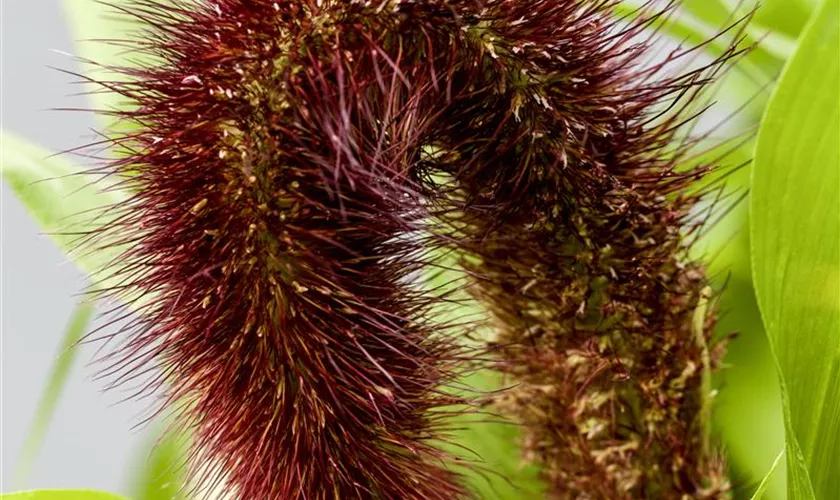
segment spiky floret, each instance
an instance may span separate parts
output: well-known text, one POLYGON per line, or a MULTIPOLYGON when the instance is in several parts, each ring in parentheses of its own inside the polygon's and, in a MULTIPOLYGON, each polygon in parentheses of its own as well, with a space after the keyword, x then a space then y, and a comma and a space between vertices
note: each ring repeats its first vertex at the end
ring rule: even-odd
POLYGON ((138 129, 114 140, 125 154, 106 168, 134 193, 101 241, 132 246, 112 268, 116 296, 135 301, 143 316, 123 330, 124 345, 110 358, 129 380, 154 365, 163 371, 148 387, 161 390, 196 433, 195 455, 210 461, 198 483, 208 486, 224 475, 227 490, 238 498, 453 498, 466 495, 430 443, 438 434, 442 408, 460 402, 441 389, 454 375, 459 348, 446 340, 427 312, 443 299, 411 285, 415 271, 430 264, 435 245, 458 249, 475 281, 474 291, 496 317, 501 367, 517 385, 499 400, 524 426, 527 456, 541 464, 557 498, 722 497, 727 489, 725 475, 704 446, 702 376, 711 366, 706 354, 714 315, 693 321, 705 284, 701 267, 686 260, 689 213, 698 198, 686 191, 707 167, 677 172, 688 146, 671 148, 685 113, 658 111, 681 95, 690 101, 711 71, 663 77, 666 64, 643 65, 651 44, 638 36, 650 20, 616 22, 610 14, 614 1, 419 0, 345 1, 198 0, 166 2, 135 0, 125 9, 149 26, 138 49, 156 60, 141 69, 124 69, 125 82, 105 84, 135 103, 123 116, 138 129))
POLYGON ((140 69, 122 69, 126 81, 105 84, 131 100, 132 110, 118 114, 136 130, 114 140, 122 153, 107 169, 124 179, 120 186, 133 193, 101 240, 130 248, 111 266, 112 294, 135 305, 141 316, 121 330, 122 346, 107 358, 123 383, 158 367, 161 373, 144 390, 163 390, 165 403, 181 408, 181 423, 193 433, 192 468, 198 495, 221 483, 228 494, 241 499, 331 498, 450 499, 465 495, 432 443, 447 408, 459 402, 442 389, 453 376, 459 349, 443 337, 427 311, 440 300, 412 286, 413 275, 429 258, 420 238, 411 236, 420 228, 417 196, 407 169, 421 149, 416 142, 427 118, 414 96, 423 83, 421 74, 408 85, 386 51, 377 52, 375 10, 338 3, 239 0, 162 3, 138 0, 125 9, 148 25, 138 49, 154 61, 140 69))
POLYGON ((729 486, 724 465, 708 441, 710 374, 718 362, 710 347, 715 316, 702 266, 690 260, 687 249, 701 223, 692 212, 702 192, 692 187, 713 165, 686 166, 695 141, 680 138, 702 91, 737 51, 737 42, 724 57, 708 66, 674 74, 673 67, 693 52, 676 48, 660 63, 642 64, 654 45, 641 31, 668 9, 628 22, 617 20, 609 13, 615 2, 486 2, 471 26, 476 38, 475 68, 452 76, 470 91, 457 96, 441 118, 428 168, 445 171, 453 181, 442 192, 439 219, 450 241, 466 253, 464 265, 476 279, 473 291, 496 318, 500 366, 515 387, 498 398, 498 403, 523 424, 526 457, 541 464, 553 498, 726 498, 729 486))

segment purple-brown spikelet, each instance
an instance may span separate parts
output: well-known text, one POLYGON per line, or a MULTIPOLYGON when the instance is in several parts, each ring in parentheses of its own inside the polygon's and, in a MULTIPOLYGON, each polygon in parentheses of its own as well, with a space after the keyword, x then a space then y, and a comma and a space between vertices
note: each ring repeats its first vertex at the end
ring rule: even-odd
POLYGON ((159 368, 146 390, 160 390, 195 436, 190 464, 200 494, 221 481, 226 492, 239 499, 447 499, 468 496, 433 444, 442 434, 445 413, 463 402, 444 389, 464 366, 464 352, 429 315, 446 298, 415 286, 417 272, 432 265, 440 247, 460 251, 476 297, 492 312, 499 335, 493 346, 514 387, 496 401, 523 425, 525 456, 541 465, 553 498, 724 498, 729 487, 722 466, 707 445, 709 347, 715 312, 707 310, 703 268, 687 259, 687 240, 696 228, 690 214, 699 197, 690 187, 709 167, 677 171, 691 145, 676 142, 689 105, 722 62, 679 76, 667 75, 675 57, 646 66, 652 43, 640 34, 657 16, 618 21, 611 16, 612 0, 286 0, 135 0, 120 8, 148 26, 135 48, 154 60, 139 69, 121 68, 125 81, 102 83, 134 104, 119 116, 134 128, 112 140, 122 155, 105 167, 132 196, 98 241, 129 248, 111 267, 110 294, 135 305, 140 317, 121 330, 121 347, 108 357, 120 383, 159 368))
POLYGON ((138 0, 125 9, 148 25, 140 52, 156 57, 155 63, 136 70, 124 69, 126 82, 107 85, 129 98, 135 107, 120 115, 138 130, 115 140, 123 155, 108 167, 133 194, 102 239, 131 245, 111 269, 118 297, 135 302, 141 317, 122 330, 123 345, 107 359, 130 379, 156 365, 163 374, 147 388, 163 390, 166 404, 181 408, 182 424, 192 430, 196 494, 206 493, 221 480, 225 492, 239 499, 453 499, 465 494, 432 445, 446 407, 459 402, 441 389, 452 377, 457 350, 427 318, 434 299, 419 292, 411 282, 427 252, 411 234, 420 227, 409 170, 425 117, 413 94, 423 84, 421 75, 407 86, 387 53, 375 54, 377 28, 360 24, 375 13, 326 2, 283 2, 247 0, 163 4, 138 0))
POLYGON ((526 457, 542 465, 552 498, 726 498, 729 488, 724 464, 708 443, 710 372, 718 362, 710 353, 715 315, 702 266, 688 259, 688 245, 701 223, 692 212, 701 194, 693 185, 711 166, 682 167, 694 143, 678 139, 696 99, 727 58, 683 74, 673 74, 672 63, 692 53, 675 49, 661 63, 642 65, 653 44, 640 32, 656 15, 620 24, 609 13, 615 2, 486 2, 475 25, 486 48, 464 84, 470 91, 448 108, 433 142, 438 148, 429 168, 443 170, 453 179, 439 215, 466 254, 464 264, 477 279, 473 291, 496 319, 500 366, 514 388, 498 397, 497 403, 522 423, 526 457))

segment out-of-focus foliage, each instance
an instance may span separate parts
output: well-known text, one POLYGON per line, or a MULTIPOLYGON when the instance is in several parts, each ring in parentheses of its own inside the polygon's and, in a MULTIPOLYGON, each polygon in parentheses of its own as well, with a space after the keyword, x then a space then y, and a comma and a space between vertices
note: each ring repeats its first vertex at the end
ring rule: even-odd
POLYGON ((770 480, 775 472, 784 455, 784 449, 777 457, 772 464, 771 468, 761 482, 753 495, 750 500, 760 500, 763 496, 767 489, 770 483, 770 480))
MULTIPOLYGON (((93 82, 107 82, 118 74, 112 68, 129 66, 136 64, 138 56, 135 46, 126 40, 135 42, 142 36, 139 32, 141 25, 138 18, 133 16, 136 12, 130 8, 131 0, 111 0, 106 2, 93 0, 63 0, 64 8, 72 36, 76 41, 75 55, 79 63, 78 72, 84 81, 93 82)), ((88 90, 89 109, 97 112, 97 125, 104 129, 114 129, 118 122, 104 112, 123 109, 129 104, 118 94, 107 90, 100 85, 92 83, 86 86, 88 90)))
POLYGON ((36 221, 43 232, 49 234, 58 247, 85 272, 94 273, 116 252, 91 254, 77 251, 80 241, 80 232, 94 229, 88 220, 98 215, 97 222, 104 223, 109 215, 100 210, 103 206, 119 203, 125 195, 120 191, 108 190, 109 180, 98 175, 83 172, 64 155, 53 156, 49 151, 6 131, 0 131, 0 164, 3 178, 36 221), (81 225, 80 221, 85 221, 85 225, 81 225))
MULTIPOLYGON (((498 415, 460 415, 453 424, 452 441, 445 447, 471 465, 461 471, 467 475, 472 490, 483 500, 513 500, 535 498, 541 498, 545 487, 538 479, 538 468, 524 461, 518 443, 520 432, 516 425, 498 415)), ((497 391, 501 385, 499 375, 489 371, 481 371, 463 379, 462 383, 475 391, 497 391)))
POLYGON ((134 473, 131 478, 131 499, 136 500, 180 500, 184 498, 183 489, 185 471, 182 465, 182 456, 186 449, 183 439, 171 433, 165 433, 162 438, 151 443, 142 449, 140 453, 135 459, 134 473))
POLYGON ((14 475, 14 481, 19 484, 25 483, 35 459, 36 459, 45 435, 77 355, 77 351, 73 348, 87 330, 94 312, 94 306, 89 303, 82 303, 76 309, 70 319, 58 350, 57 356, 51 367, 51 371, 47 378, 47 384, 42 393, 33 419, 30 424, 30 428, 23 446, 22 456, 19 458, 14 475))
MULTIPOLYGON (((439 446, 456 456, 455 468, 466 477, 466 482, 478 498, 489 500, 516 500, 541 497, 546 485, 539 480, 537 467, 524 461, 518 442, 520 433, 518 426, 501 415, 476 414, 468 412, 454 417, 451 421, 451 431, 439 446)), ((453 303, 439 305, 433 314, 443 323, 454 326, 464 321, 480 324, 487 313, 460 288, 464 277, 452 269, 457 269, 457 259, 440 257, 441 269, 429 270, 419 281, 422 288, 429 292, 446 294, 453 303)), ((467 373, 452 390, 468 398, 481 398, 500 389, 503 385, 500 375, 488 369, 467 373)), ((485 328, 464 339, 465 344, 472 345, 477 339, 491 335, 485 328)), ((455 326, 452 335, 463 333, 455 326)))
POLYGON ((770 102, 761 126, 755 157, 752 184, 752 252, 755 289, 779 372, 785 415, 789 499, 840 498, 840 332, 840 93, 840 1, 826 0, 805 33, 795 54, 786 68, 770 102))

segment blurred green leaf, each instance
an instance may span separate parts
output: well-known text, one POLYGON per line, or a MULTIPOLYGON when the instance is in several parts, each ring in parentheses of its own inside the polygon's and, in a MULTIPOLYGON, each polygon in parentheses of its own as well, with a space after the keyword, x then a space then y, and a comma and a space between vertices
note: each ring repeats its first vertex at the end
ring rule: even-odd
MULTIPOLYGON (((817 4, 819 0, 764 0, 760 2, 739 0, 725 0, 731 9, 744 14, 757 6, 755 13, 755 22, 763 26, 772 33, 782 34, 796 39, 806 24, 810 15, 817 4)), ((699 0, 692 0, 697 4, 699 0)))
MULTIPOLYGON (((63 0, 64 9, 69 23, 71 34, 75 41, 75 54, 80 60, 80 73, 92 81, 108 81, 113 79, 115 72, 108 68, 127 64, 129 48, 124 42, 137 26, 127 15, 118 11, 116 7, 128 5, 128 0, 111 0, 107 2, 96 0, 63 0)), ((118 109, 125 105, 120 96, 112 92, 105 92, 97 85, 89 85, 92 108, 97 110, 118 109)))
MULTIPOLYGON (((679 10, 667 16, 660 29, 674 41, 695 45, 706 44, 703 50, 710 56, 719 57, 726 53, 737 34, 743 34, 742 48, 755 44, 755 47, 739 60, 735 69, 758 81, 774 76, 791 53, 795 44, 792 38, 783 33, 770 31, 752 23, 731 28, 727 33, 722 33, 745 14, 735 12, 721 0, 684 0, 679 10)), ((658 13, 657 4, 650 4, 648 0, 626 0, 615 5, 616 13, 622 16, 635 17, 641 15, 648 16, 658 13)))
MULTIPOLYGON (((739 334, 728 346, 724 368, 717 374, 719 393, 714 402, 714 422, 727 454, 736 499, 749 498, 754 492, 755 487, 764 477, 784 443, 784 428, 779 391, 776 381, 776 374, 756 305, 752 299, 753 292, 750 282, 735 278, 727 283, 720 304, 721 319, 717 331, 724 335, 735 331, 739 334)), ((783 474, 776 474, 771 479, 764 499, 784 500, 785 478, 783 474)))
MULTIPOLYGON (((724 369, 719 372, 719 392, 714 404, 714 420, 725 449, 730 466, 735 498, 749 498, 772 464, 780 448, 784 446, 784 427, 780 397, 775 368, 753 296, 753 291, 749 281, 733 278, 726 285, 721 301, 718 331, 722 334, 737 332, 738 336, 728 346, 724 369)), ((783 500, 785 496, 785 476, 780 471, 770 479, 764 499, 783 500)))
MULTIPOLYGON (((525 462, 519 440, 520 432, 517 424, 500 414, 490 405, 479 412, 469 412, 449 417, 447 423, 450 429, 447 436, 438 443, 438 447, 448 452, 456 459, 451 466, 465 477, 465 481, 476 497, 485 500, 524 500, 544 497, 545 486, 539 477, 539 467, 525 462)), ((464 287, 467 276, 461 271, 457 254, 444 252, 440 257, 440 268, 427 269, 417 284, 430 294, 446 294, 449 299, 437 306, 431 316, 442 325, 457 325, 473 321, 478 324, 488 317, 486 309, 469 296, 464 287)), ((449 390, 467 398, 481 398, 505 387, 501 374, 488 368, 463 375, 449 390)), ((484 328, 465 339, 463 335, 464 329, 457 326, 448 330, 447 334, 456 335, 466 345, 480 345, 494 335, 491 329, 484 328)))
POLYGON ((183 459, 186 448, 184 441, 170 433, 166 433, 141 452, 140 459, 132 469, 131 480, 132 484, 131 488, 133 500, 180 500, 184 498, 182 493, 185 477, 183 466, 183 459))
POLYGON ((63 0, 64 10, 70 26, 72 35, 76 41, 76 55, 84 59, 104 65, 113 65, 121 61, 120 53, 126 49, 119 46, 115 41, 124 39, 126 32, 132 28, 132 24, 125 15, 119 13, 118 7, 128 5, 130 0, 112 0, 105 2, 98 0, 63 0))
MULTIPOLYGON (((720 315, 715 332, 719 339, 735 333, 736 337, 728 342, 722 369, 717 372, 715 386, 718 390, 713 406, 713 419, 715 430, 727 454, 735 500, 749 499, 784 445, 784 424, 775 365, 757 306, 752 285, 749 249, 748 202, 742 198, 748 193, 750 170, 746 167, 731 171, 733 165, 748 165, 754 151, 754 142, 748 142, 721 160, 712 155, 703 161, 720 164, 719 180, 726 183, 724 196, 712 211, 713 222, 707 226, 705 235, 692 249, 692 258, 705 263, 714 288, 722 291, 718 309, 720 315)), ((782 469, 772 476, 763 500, 781 500, 785 498, 786 480, 783 462, 782 469)))
POLYGON ((109 189, 110 181, 102 176, 86 173, 68 161, 65 156, 51 156, 48 151, 26 140, 5 131, 0 131, 0 165, 4 179, 44 232, 48 233, 59 248, 85 272, 92 274, 101 269, 108 260, 119 254, 119 247, 93 253, 78 250, 83 232, 95 230, 105 224, 113 215, 106 209, 125 200, 125 193, 119 190, 109 189))
MULTIPOLYGON (((441 446, 471 465, 458 471, 464 474, 472 491, 482 500, 519 500, 544 498, 545 485, 538 478, 539 467, 524 461, 519 443, 519 430, 516 424, 506 420, 503 416, 486 414, 468 414, 454 418, 452 424, 455 430, 451 434, 451 441, 457 445, 450 444, 441 446)), ((501 375, 488 370, 482 370, 459 381, 475 391, 484 392, 499 391, 502 387, 501 375)))
POLYGON ((90 490, 35 490, 12 493, 0 494, 0 500, 128 500, 123 497, 105 492, 90 490))
POLYGON ((789 496, 795 500, 840 498, 840 323, 840 92, 840 1, 830 0, 824 2, 804 34, 771 99, 759 133, 753 176, 751 236, 754 280, 757 298, 778 368, 785 412, 789 496))
POLYGON ((60 345, 57 359, 53 362, 50 373, 47 378, 47 384, 42 394, 35 412, 35 416, 30 424, 29 431, 23 446, 22 455, 16 467, 14 477, 16 484, 24 484, 31 470, 32 465, 41 447, 47 429, 52 419, 57 405, 76 357, 77 352, 73 347, 86 331, 94 312, 94 306, 89 303, 81 303, 75 310, 68 324, 60 345))
POLYGON ((751 498, 751 500, 761 500, 770 483, 772 477, 779 464, 784 453, 783 449, 777 456, 768 472, 762 480, 755 492, 751 498))
MULTIPOLYGON (((139 10, 132 0, 63 0, 64 8, 75 43, 75 54, 80 60, 79 73, 90 82, 87 86, 91 110, 97 110, 97 122, 101 129, 123 133, 131 133, 136 125, 125 123, 118 123, 117 119, 102 112, 129 109, 133 104, 122 96, 94 82, 104 82, 123 81, 126 77, 118 73, 114 68, 136 66, 142 62, 150 62, 150 56, 137 51, 134 43, 145 36, 139 30, 144 26, 132 13, 139 10)), ((157 0, 165 4, 167 0, 157 0)))
POLYGON ((695 18, 695 22, 711 26, 716 31, 754 12, 749 24, 744 26, 745 44, 757 43, 757 47, 747 58, 762 66, 767 70, 777 69, 779 65, 789 58, 795 47, 795 40, 799 31, 787 32, 774 29, 760 22, 761 17, 766 8, 764 4, 760 5, 739 0, 684 0, 682 7, 683 11, 690 17, 695 18))

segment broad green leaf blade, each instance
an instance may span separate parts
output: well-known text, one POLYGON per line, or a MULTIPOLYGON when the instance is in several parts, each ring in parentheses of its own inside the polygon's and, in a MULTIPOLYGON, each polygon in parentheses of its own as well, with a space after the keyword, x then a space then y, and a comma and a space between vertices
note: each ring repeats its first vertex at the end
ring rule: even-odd
POLYGON ((840 91, 840 1, 830 0, 824 2, 804 33, 796 52, 783 74, 769 105, 759 133, 753 176, 751 236, 754 280, 758 302, 778 367, 786 420, 789 497, 795 500, 840 498, 840 333, 840 91))
POLYGON ((0 500, 127 500, 126 498, 110 493, 92 490, 35 490, 4 494, 0 494, 0 500))
POLYGON ((89 303, 81 303, 75 310, 68 324, 60 345, 57 358, 53 363, 47 379, 47 384, 42 394, 28 432, 23 448, 22 455, 18 462, 14 477, 17 484, 24 484, 27 479, 33 463, 40 449, 47 429, 52 418, 77 354, 75 344, 87 330, 94 312, 94 306, 89 303))
POLYGON ((768 472, 762 480, 755 492, 751 498, 751 500, 761 500, 769 485, 773 475, 778 466, 781 461, 781 459, 784 454, 784 449, 778 455, 771 466, 770 470, 768 472))
POLYGON ((79 249, 81 231, 94 231, 107 223, 110 213, 105 208, 124 202, 126 195, 123 191, 110 189, 110 182, 100 176, 81 173, 82 169, 73 165, 65 156, 50 156, 50 152, 26 140, 4 131, 0 131, 0 167, 4 179, 44 232, 50 235, 57 246, 84 271, 91 274, 101 269, 106 262, 118 254, 118 248, 93 253, 79 249))

